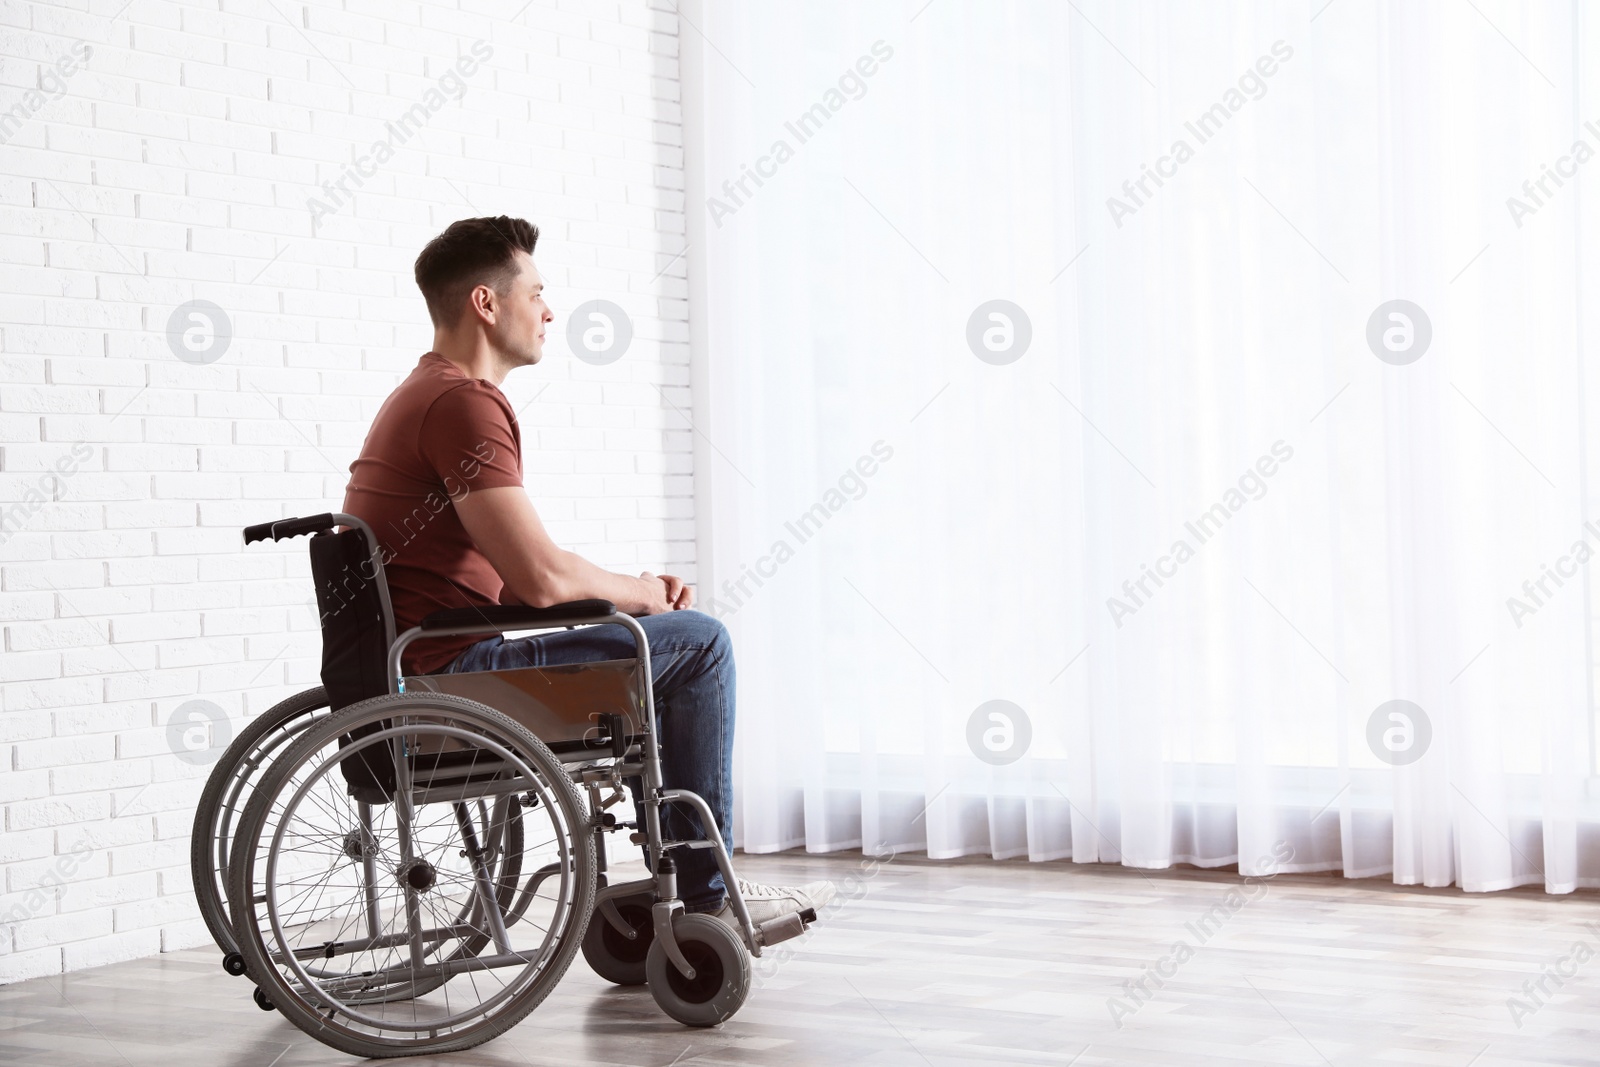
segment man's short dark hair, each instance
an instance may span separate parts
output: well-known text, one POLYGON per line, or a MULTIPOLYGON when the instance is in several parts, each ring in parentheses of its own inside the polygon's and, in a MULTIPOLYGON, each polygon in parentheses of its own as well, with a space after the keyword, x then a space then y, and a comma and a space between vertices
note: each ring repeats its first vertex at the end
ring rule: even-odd
POLYGON ((498 216, 465 219, 454 222, 427 244, 415 262, 414 278, 426 301, 430 316, 436 328, 451 328, 460 320, 465 296, 479 285, 488 285, 497 293, 505 293, 516 274, 515 253, 521 251, 532 255, 539 235, 538 227, 520 218, 498 216))

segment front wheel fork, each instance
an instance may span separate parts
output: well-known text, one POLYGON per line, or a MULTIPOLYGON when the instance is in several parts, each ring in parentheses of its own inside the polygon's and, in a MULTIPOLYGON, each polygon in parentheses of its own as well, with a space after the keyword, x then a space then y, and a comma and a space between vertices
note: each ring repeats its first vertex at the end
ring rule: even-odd
POLYGON ((652 907, 654 938, 676 969, 691 981, 697 973, 682 952, 676 941, 673 929, 675 916, 683 911, 683 903, 677 896, 675 862, 669 854, 663 854, 658 862, 656 871, 657 901, 652 907))

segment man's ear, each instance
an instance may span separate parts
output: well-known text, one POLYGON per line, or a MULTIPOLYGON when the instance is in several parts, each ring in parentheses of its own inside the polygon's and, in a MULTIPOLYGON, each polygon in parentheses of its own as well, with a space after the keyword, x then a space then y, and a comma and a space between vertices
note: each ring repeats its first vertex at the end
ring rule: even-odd
POLYGON ((468 294, 472 312, 490 325, 494 324, 498 311, 498 298, 492 287, 487 285, 478 285, 468 294))

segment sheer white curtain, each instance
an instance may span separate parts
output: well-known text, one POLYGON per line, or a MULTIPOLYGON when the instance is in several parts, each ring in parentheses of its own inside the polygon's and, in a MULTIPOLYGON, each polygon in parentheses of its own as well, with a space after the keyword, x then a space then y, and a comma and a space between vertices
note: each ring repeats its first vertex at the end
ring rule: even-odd
POLYGON ((736 837, 746 850, 872 848, 1161 866, 1238 864, 1244 872, 1324 870, 1481 891, 1533 883, 1557 893, 1600 882, 1594 827, 1590 617, 1586 413, 1595 320, 1592 193, 1600 135, 1594 19, 1575 3, 1174 4, 736 2, 684 3, 684 86, 702 595, 733 630, 740 658, 736 837))

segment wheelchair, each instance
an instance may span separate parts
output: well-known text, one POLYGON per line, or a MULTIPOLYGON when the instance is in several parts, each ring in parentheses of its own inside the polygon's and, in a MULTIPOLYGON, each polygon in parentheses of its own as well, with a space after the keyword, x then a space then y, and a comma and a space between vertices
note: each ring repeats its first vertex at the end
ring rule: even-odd
POLYGON ((248 526, 245 544, 309 535, 321 627, 323 685, 291 697, 254 719, 220 757, 203 790, 190 843, 195 896, 229 974, 251 979, 257 1006, 280 1012, 303 1031, 342 1052, 373 1058, 461 1051, 494 1038, 519 1022, 549 994, 579 951, 602 978, 619 985, 646 985, 663 1012, 686 1026, 717 1026, 741 1008, 751 988, 751 962, 764 948, 801 934, 817 916, 809 910, 753 925, 708 803, 692 792, 663 788, 647 635, 637 621, 602 600, 540 608, 506 605, 439 611, 397 636, 379 544, 368 524, 349 514, 330 513, 248 526), (407 677, 401 667, 404 650, 418 638, 619 625, 633 635, 636 657, 574 665, 407 677), (710 848, 715 854, 740 931, 707 915, 686 913, 677 895, 675 851, 710 848), (608 884, 605 836, 624 830, 645 850, 649 877, 608 884), (686 806, 708 832, 702 840, 664 840, 663 811, 668 804, 686 806), (609 811, 636 788, 632 822, 609 811))

